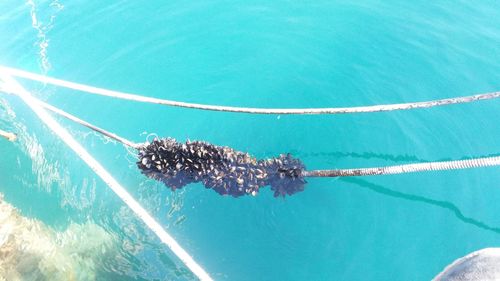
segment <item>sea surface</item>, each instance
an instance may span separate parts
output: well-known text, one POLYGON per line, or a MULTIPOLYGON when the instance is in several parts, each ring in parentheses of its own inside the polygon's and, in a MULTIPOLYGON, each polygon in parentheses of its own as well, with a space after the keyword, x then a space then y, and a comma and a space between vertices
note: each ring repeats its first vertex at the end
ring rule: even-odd
MULTIPOLYGON (((500 1, 175 1, 68 1, 0 1, 0 64, 75 82, 153 97, 206 104, 257 107, 343 107, 431 100, 500 90, 500 1)), ((500 170, 496 167, 466 170, 337 179, 309 179, 305 191, 286 198, 275 198, 267 187, 257 197, 226 198, 195 183, 175 192, 138 172, 135 152, 67 120, 57 119, 118 179, 216 280, 429 280, 455 259, 480 248, 500 246, 500 170)), ((495 100, 408 111, 343 115, 282 116, 227 113, 167 107, 101 97, 18 78, 33 95, 90 122, 138 143, 156 136, 205 141, 231 147, 265 159, 289 152, 303 160, 308 169, 366 167, 500 155, 500 100, 495 100)), ((16 97, 0 93, 0 129, 16 132, 19 138, 15 144, 0 138, 0 193, 26 217, 36 219, 61 232, 71 224, 95 223, 117 238, 117 251, 95 267, 97 280, 196 280, 189 270, 143 225, 109 188, 16 97)))

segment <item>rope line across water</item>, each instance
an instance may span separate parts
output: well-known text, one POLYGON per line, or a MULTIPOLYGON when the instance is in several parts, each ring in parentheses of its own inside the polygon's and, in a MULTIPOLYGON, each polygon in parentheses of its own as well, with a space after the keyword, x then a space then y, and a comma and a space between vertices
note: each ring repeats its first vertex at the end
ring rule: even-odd
MULTIPOLYGON (((302 177, 337 177, 360 176, 383 175, 409 173, 428 171, 451 170, 475 168, 500 165, 500 156, 488 157, 460 160, 433 162, 415 163, 402 165, 379 167, 366 168, 346 169, 316 170, 307 170, 302 172, 302 177)), ((66 112, 49 104, 37 100, 37 103, 44 108, 49 110, 61 116, 91 129, 126 145, 133 148, 138 149, 145 146, 143 143, 136 143, 100 128, 66 112)))
POLYGON ((79 118, 60 109, 39 100, 35 101, 42 107, 67 119, 82 125, 88 128, 101 134, 117 141, 125 145, 133 148, 138 149, 141 145, 119 136, 111 132, 105 130, 92 124, 85 121, 79 118))
POLYGON ((414 109, 473 102, 483 100, 500 98, 500 91, 461 97, 457 97, 435 100, 419 102, 380 105, 351 107, 325 108, 297 108, 293 109, 275 108, 262 108, 240 107, 224 106, 182 102, 143 96, 100 88, 45 76, 42 75, 4 66, 0 66, 0 70, 13 76, 50 84, 75 90, 81 91, 86 93, 140 102, 195 109, 214 111, 242 113, 261 114, 337 114, 360 113, 377 112, 414 109))
MULTIPOLYGON (((368 106, 364 107, 338 108, 287 109, 244 108, 204 105, 178 102, 146 97, 103 89, 66 81, 40 75, 16 69, 0 66, 0 71, 16 76, 41 82, 69 88, 95 94, 131 100, 200 109, 223 111, 269 114, 323 114, 369 112, 410 109, 469 102, 487 99, 500 98, 500 92, 495 92, 465 97, 461 97, 431 101, 423 102, 400 104, 368 106)), ((450 170, 473 168, 500 165, 500 157, 485 157, 483 158, 438 162, 417 163, 393 166, 367 168, 345 169, 315 170, 303 171, 301 176, 308 177, 336 177, 382 175, 408 173, 427 171, 450 170)), ((39 105, 46 109, 118 141, 130 147, 138 149, 146 144, 138 144, 89 123, 46 103, 38 101, 39 105)))

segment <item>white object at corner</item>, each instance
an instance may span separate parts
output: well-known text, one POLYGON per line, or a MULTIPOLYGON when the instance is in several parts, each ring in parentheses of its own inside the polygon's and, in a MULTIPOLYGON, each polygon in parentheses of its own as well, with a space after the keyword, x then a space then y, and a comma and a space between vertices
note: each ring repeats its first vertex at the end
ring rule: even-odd
POLYGON ((449 265, 432 280, 436 281, 468 281, 491 280, 500 280, 500 248, 486 248, 471 253, 454 261, 453 263, 449 265))
POLYGON ((1 136, 12 142, 14 142, 17 138, 17 137, 14 133, 8 132, 1 130, 0 131, 0 136, 1 136))

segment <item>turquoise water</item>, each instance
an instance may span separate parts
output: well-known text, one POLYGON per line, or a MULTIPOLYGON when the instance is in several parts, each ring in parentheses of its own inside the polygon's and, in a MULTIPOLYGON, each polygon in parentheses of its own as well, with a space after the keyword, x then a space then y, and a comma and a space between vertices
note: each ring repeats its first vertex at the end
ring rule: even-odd
MULTIPOLYGON (((500 90, 500 3, 496 1, 409 1, 357 1, 225 1, 145 2, 121 1, 110 5, 104 1, 1 1, 0 6, 0 64, 101 87, 188 102, 259 107, 339 107, 429 100, 500 90)), ((133 153, 77 125, 61 120, 83 145, 128 188, 216 280, 429 280, 456 258, 477 249, 500 246, 500 223, 498 203, 500 196, 500 174, 498 168, 345 179, 310 179, 305 191, 285 199, 274 199, 268 188, 255 198, 224 198, 196 183, 174 193, 160 184, 143 177, 135 167, 133 153)), ((500 154, 499 100, 403 112, 326 116, 260 116, 200 111, 143 104, 81 94, 75 91, 19 80, 41 98, 76 115, 134 141, 144 141, 150 133, 178 138, 204 140, 246 151, 258 157, 271 157, 287 152, 301 158, 309 169, 363 167, 483 156, 500 154)), ((0 138, 0 192, 25 215, 40 220, 58 230, 72 223, 94 222, 119 238, 118 252, 96 268, 99 280, 194 280, 188 270, 144 227, 95 174, 37 120, 27 107, 15 97, 0 94, 0 129, 18 132, 19 142, 12 144, 0 138)))

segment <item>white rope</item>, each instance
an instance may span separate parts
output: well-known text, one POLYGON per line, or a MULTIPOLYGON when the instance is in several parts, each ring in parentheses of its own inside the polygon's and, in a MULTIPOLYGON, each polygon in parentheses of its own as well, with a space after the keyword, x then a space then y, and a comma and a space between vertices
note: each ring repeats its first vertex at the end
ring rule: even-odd
POLYGON ((96 160, 59 124, 39 105, 37 100, 14 79, 10 76, 0 72, 0 74, 10 92, 17 94, 52 131, 60 138, 100 177, 119 197, 146 225, 150 230, 154 232, 165 245, 201 280, 213 280, 204 269, 194 261, 192 257, 176 242, 174 238, 167 233, 163 228, 111 175, 100 163, 96 160))
MULTIPOLYGON (((358 176, 381 175, 397 174, 427 171, 465 169, 500 165, 500 156, 495 156, 493 157, 474 158, 470 159, 434 162, 413 163, 409 164, 391 166, 379 167, 344 169, 314 170, 304 171, 302 176, 309 177, 339 177, 358 176)), ((124 138, 100 128, 66 112, 49 104, 39 101, 38 102, 42 107, 62 116, 98 132, 114 139, 132 148, 138 149, 145 144, 134 143, 124 138)))
POLYGON ((379 175, 398 174, 419 172, 428 171, 467 169, 491 166, 500 166, 500 156, 496 156, 492 157, 488 157, 460 160, 434 162, 416 163, 400 165, 369 168, 346 169, 320 170, 303 171, 303 176, 308 177, 337 177, 360 176, 379 175))
MULTIPOLYGON (((500 156, 496 156, 492 157, 474 158, 473 159, 433 162, 415 163, 400 165, 379 167, 344 169, 313 170, 305 171, 301 174, 305 177, 339 177, 360 176, 383 175, 409 173, 427 171, 465 169, 500 165, 500 156)), ((49 104, 37 100, 40 106, 66 118, 114 139, 132 148, 139 149, 143 144, 134 143, 124 138, 100 128, 49 104)))
POLYGON ((0 129, 0 136, 12 142, 14 142, 17 138, 17 136, 13 133, 4 131, 0 129))
MULTIPOLYGON (((339 177, 360 176, 383 175, 409 173, 427 171, 465 169, 500 165, 500 156, 496 156, 494 157, 487 157, 462 160, 458 160, 435 162, 414 163, 401 165, 379 167, 344 169, 313 170, 305 171, 301 174, 305 177, 339 177)), ((40 106, 62 116, 116 140, 130 147, 138 149, 144 144, 138 144, 100 128, 49 104, 39 101, 37 101, 40 106)))
POLYGON ((63 87, 88 93, 98 95, 140 102, 204 110, 244 113, 263 114, 335 114, 358 113, 376 112, 413 109, 472 102, 482 100, 500 98, 500 92, 494 92, 462 97, 457 97, 437 100, 409 103, 392 104, 368 106, 333 108, 309 108, 297 109, 263 108, 238 107, 209 105, 174 101, 143 96, 100 88, 53 78, 21 70, 2 66, 0 66, 0 70, 14 76, 63 87))

